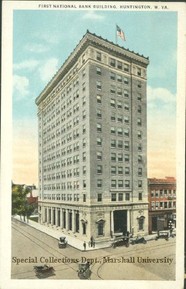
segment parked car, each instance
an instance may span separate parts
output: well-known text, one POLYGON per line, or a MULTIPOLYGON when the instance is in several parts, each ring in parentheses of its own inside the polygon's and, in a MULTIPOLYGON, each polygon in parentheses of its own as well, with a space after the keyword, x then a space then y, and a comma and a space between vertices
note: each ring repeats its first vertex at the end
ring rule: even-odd
POLYGON ((132 239, 131 242, 132 245, 142 243, 142 244, 146 244, 147 242, 147 240, 143 237, 141 237, 137 236, 137 237, 132 239))
POLYGON ((160 239, 161 238, 162 238, 168 241, 170 236, 170 231, 169 231, 163 230, 165 231, 158 231, 158 236, 157 234, 156 240, 160 239))
POLYGON ((128 235, 124 235, 126 236, 122 236, 116 237, 112 244, 113 248, 116 248, 118 246, 124 246, 129 247, 130 243, 130 239, 128 235))
POLYGON ((59 238, 58 247, 61 248, 66 248, 67 244, 67 242, 66 237, 61 237, 59 238))

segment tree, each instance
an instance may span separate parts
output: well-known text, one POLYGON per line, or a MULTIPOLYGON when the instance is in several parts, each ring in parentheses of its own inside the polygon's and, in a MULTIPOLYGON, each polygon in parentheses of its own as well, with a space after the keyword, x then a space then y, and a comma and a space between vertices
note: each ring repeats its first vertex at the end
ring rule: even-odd
POLYGON ((12 215, 19 215, 20 217, 23 216, 25 222, 27 216, 27 220, 34 210, 34 206, 27 203, 27 195, 30 191, 30 188, 26 187, 23 185, 14 185, 13 183, 12 188, 12 215))

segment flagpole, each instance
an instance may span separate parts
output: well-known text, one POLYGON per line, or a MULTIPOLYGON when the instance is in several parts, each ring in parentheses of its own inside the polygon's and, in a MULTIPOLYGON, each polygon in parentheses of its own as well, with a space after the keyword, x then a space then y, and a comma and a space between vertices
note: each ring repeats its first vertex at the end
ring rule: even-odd
POLYGON ((117 45, 117 25, 116 23, 115 30, 115 39, 117 45))

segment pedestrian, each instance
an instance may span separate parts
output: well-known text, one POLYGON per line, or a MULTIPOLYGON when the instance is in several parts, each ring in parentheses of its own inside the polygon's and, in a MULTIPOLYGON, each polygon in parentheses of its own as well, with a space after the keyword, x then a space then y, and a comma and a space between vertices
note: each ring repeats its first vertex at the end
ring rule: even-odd
POLYGON ((85 240, 83 244, 84 250, 85 252, 86 250, 86 244, 85 240))

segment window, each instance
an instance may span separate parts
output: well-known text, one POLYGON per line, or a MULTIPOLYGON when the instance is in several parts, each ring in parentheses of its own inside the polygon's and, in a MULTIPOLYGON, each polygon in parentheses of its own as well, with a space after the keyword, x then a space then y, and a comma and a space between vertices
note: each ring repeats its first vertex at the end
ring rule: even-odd
POLYGON ((102 195, 103 194, 99 193, 97 195, 97 201, 100 202, 102 201, 102 195))
POLYGON ((124 71, 129 72, 129 65, 128 64, 124 64, 124 71))
POLYGON ((124 84, 128 85, 129 83, 129 79, 125 77, 124 78, 124 84))
POLYGON ((130 188, 130 181, 129 180, 125 180, 125 188, 130 188))
POLYGON ((86 175, 86 166, 83 166, 83 175, 86 175))
POLYGON ((138 139, 141 139, 142 137, 142 132, 140 131, 138 131, 138 139))
POLYGON ((123 153, 118 153, 118 160, 119 162, 123 161, 123 153))
POLYGON ((97 109, 97 118, 102 118, 102 113, 100 109, 97 109))
POLYGON ((82 113, 82 118, 85 119, 86 117, 86 113, 85 109, 82 113))
POLYGON ((138 145, 138 151, 142 151, 142 144, 140 142, 138 145))
POLYGON ((124 95, 127 99, 129 97, 129 93, 128 90, 124 90, 124 95))
POLYGON ((137 68, 137 75, 140 76, 141 76, 141 68, 137 68))
POLYGON ((110 102, 111 107, 115 108, 116 106, 116 101, 113 99, 111 99, 110 102))
POLYGON ((111 201, 116 201, 116 193, 112 193, 111 196, 111 201))
POLYGON ((129 137, 129 129, 124 129, 124 136, 129 137))
POLYGON ((122 140, 118 140, 118 148, 122 149, 123 147, 123 141, 122 140))
POLYGON ((83 194, 83 202, 86 202, 86 194, 83 194))
POLYGON ((116 153, 111 153, 111 161, 116 161, 116 153))
POLYGON ((130 193, 126 193, 125 196, 125 200, 128 201, 130 200, 130 193))
POLYGON ((117 75, 117 80, 118 82, 122 82, 122 78, 121 75, 117 75))
POLYGON ((122 69, 122 63, 119 61, 117 61, 117 67, 118 69, 122 69))
POLYGON ((122 136, 123 134, 123 129, 121 128, 117 128, 117 134, 122 136))
POLYGON ((110 78, 111 80, 115 80, 116 78, 116 77, 115 73, 111 72, 110 73, 110 78))
POLYGON ((97 165, 97 172, 98 174, 102 174, 102 165, 97 165))
POLYGON ((137 83, 137 87, 140 88, 142 87, 141 81, 138 81, 137 83))
POLYGON ((118 188, 123 188, 123 180, 118 180, 118 188))
POLYGON ((116 148, 116 140, 111 140, 111 148, 116 148))
POLYGON ((118 169, 118 173, 119 175, 123 175, 123 167, 119 166, 118 169))
POLYGON ((129 141, 124 141, 124 146, 125 150, 129 150, 129 141))
POLYGON ((138 155, 138 163, 142 163, 142 156, 140 155, 138 155))
POLYGON ((101 104, 102 102, 102 97, 99 95, 97 95, 97 103, 101 104))
POLYGON ((115 115, 111 115, 111 121, 115 121, 116 120, 116 116, 115 115))
POLYGON ((83 187, 85 190, 86 186, 86 180, 83 180, 83 187))
POLYGON ((86 162, 86 152, 83 152, 82 157, 84 162, 85 160, 86 162))
POLYGON ((124 108, 126 111, 129 111, 129 104, 125 103, 124 108))
POLYGON ((138 176, 140 176, 141 178, 142 174, 142 168, 138 168, 138 176))
POLYGON ((142 193, 140 191, 138 195, 138 200, 142 200, 142 193))
POLYGON ((119 115, 117 117, 117 121, 121 123, 123 122, 123 116, 119 115))
POLYGON ((111 85, 110 91, 111 93, 115 93, 116 91, 116 87, 113 85, 111 85))
POLYGON ((99 75, 101 75, 101 68, 100 67, 96 67, 96 73, 99 75))
POLYGON ((97 152, 97 160, 102 160, 102 152, 97 152))
POLYGON ((115 127, 111 127, 111 134, 115 134, 116 132, 116 131, 115 127))
POLYGON ((97 132, 102 132, 102 128, 101 124, 97 124, 97 132))
POLYGON ((116 63, 115 59, 111 58, 110 59, 110 65, 114 67, 115 67, 116 63))
POLYGON ((141 113, 142 109, 141 111, 141 107, 142 106, 138 105, 138 113, 141 113))
POLYGON ((116 167, 115 166, 111 166, 111 174, 114 175, 116 174, 116 167))
POLYGON ((116 188, 116 180, 111 180, 111 188, 116 188))
POLYGON ((140 217, 139 220, 139 230, 144 230, 144 217, 140 217))
POLYGON ((104 234, 104 225, 103 221, 101 222, 99 222, 98 225, 98 236, 103 236, 104 234))
POLYGON ((86 129, 85 125, 83 125, 82 130, 83 134, 87 133, 86 132, 86 129))
POLYGON ((129 167, 125 167, 125 175, 129 175, 130 173, 130 168, 129 167))
POLYGON ((99 61, 101 61, 101 54, 102 53, 98 52, 96 54, 96 59, 99 61))
POLYGON ((97 145, 100 146, 102 145, 102 139, 98 137, 97 140, 97 145))
POLYGON ((97 182, 97 188, 102 188, 102 179, 98 179, 97 182))
POLYGON ((82 85, 82 89, 84 92, 86 87, 85 83, 85 81, 82 85))
POLYGON ((138 182, 138 188, 141 189, 142 187, 142 181, 140 179, 138 182))
POLYGON ((138 126, 141 126, 142 124, 141 118, 138 118, 137 121, 138 126))
POLYGON ((102 87, 101 81, 96 81, 96 86, 99 91, 100 89, 101 91, 102 87))
POLYGON ((137 96, 137 100, 141 101, 142 99, 142 98, 141 94, 138 94, 137 96))
POLYGON ((118 196, 118 201, 123 201, 123 193, 119 193, 118 196))
POLYGON ((129 155, 127 154, 125 154, 124 157, 125 162, 129 162, 129 155))
POLYGON ((122 95, 122 89, 121 88, 117 88, 117 95, 120 96, 122 95))
POLYGON ((129 122, 129 117, 127 116, 124 117, 124 121, 127 125, 129 122))
POLYGON ((120 110, 122 107, 122 102, 120 101, 117 102, 117 106, 120 110))

